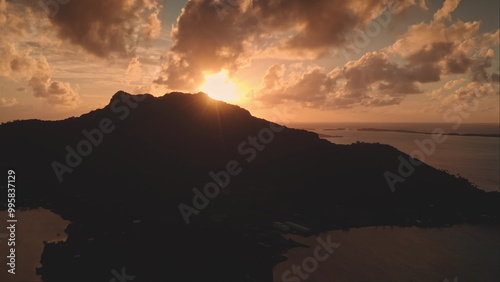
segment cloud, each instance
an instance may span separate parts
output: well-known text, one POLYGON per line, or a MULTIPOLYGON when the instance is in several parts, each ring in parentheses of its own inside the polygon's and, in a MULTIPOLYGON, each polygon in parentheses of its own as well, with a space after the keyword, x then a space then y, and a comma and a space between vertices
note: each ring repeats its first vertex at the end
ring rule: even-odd
POLYGON ((19 48, 10 42, 3 42, 0 38, 0 43, 4 43, 0 45, 0 57, 2 58, 0 61, 0 76, 9 77, 15 79, 19 79, 30 75, 34 66, 37 62, 31 56, 31 48, 19 48))
MULTIPOLYGON (((483 103, 487 99, 496 95, 498 95, 498 89, 491 83, 484 83, 473 81, 464 86, 457 89, 451 93, 438 98, 438 103, 437 105, 438 109, 443 111, 449 109, 458 112, 470 112, 479 110, 479 106, 482 104, 483 108, 491 108, 489 103, 483 103)), ((496 110, 498 113, 498 104, 496 110)))
POLYGON ((266 71, 266 72, 263 79, 264 87, 264 89, 272 90, 278 87, 282 84, 282 81, 285 70, 285 66, 282 64, 277 64, 272 66, 266 71))
POLYGON ((466 82, 466 78, 460 78, 458 79, 453 79, 446 82, 443 87, 438 88, 433 90, 432 92, 427 94, 431 101, 439 100, 443 98, 449 91, 454 89, 458 86, 461 85, 466 82))
POLYGON ((388 48, 389 53, 400 57, 407 60, 415 66, 426 64, 432 64, 434 69, 438 70, 440 75, 463 74, 467 74, 475 81, 489 81, 494 80, 496 74, 491 74, 487 71, 492 65, 492 61, 494 56, 494 52, 490 47, 499 45, 499 29, 492 33, 486 32, 479 35, 479 29, 482 22, 477 21, 465 22, 459 20, 447 26, 443 21, 446 20, 451 20, 451 13, 458 7, 459 1, 447 0, 439 10, 434 15, 434 20, 428 23, 423 22, 409 27, 408 31, 394 44, 388 48))
MULTIPOLYGON (((300 57, 314 59, 329 55, 332 49, 342 47, 354 31, 364 27, 388 8, 389 0, 372 0, 342 1, 320 0, 313 1, 293 0, 255 1, 246 0, 238 1, 236 5, 224 11, 223 16, 218 13, 217 7, 212 0, 192 0, 187 2, 172 31, 173 46, 165 56, 165 63, 156 83, 165 85, 174 90, 194 90, 202 83, 205 73, 216 73, 223 69, 234 71, 250 64, 252 58, 260 56, 279 56, 296 59, 300 57)), ((415 1, 401 1, 400 9, 415 5, 415 1)))
POLYGON ((142 65, 137 56, 131 59, 128 66, 126 71, 128 80, 133 82, 136 81, 140 81, 142 78, 143 73, 142 69, 142 65))
POLYGON ((455 88, 456 86, 461 84, 465 82, 465 79, 463 78, 459 78, 461 79, 452 80, 447 82, 444 86, 444 88, 448 90, 451 89, 455 88))
POLYGON ((458 6, 460 2, 460 0, 447 0, 443 3, 443 7, 437 11, 434 15, 434 20, 437 21, 441 21, 445 19, 447 20, 451 20, 451 12, 453 12, 458 6))
POLYGON ((0 107, 11 107, 16 105, 19 104, 18 100, 15 98, 0 98, 0 107))
MULTIPOLYGON (((31 87, 34 96, 43 99, 50 104, 67 105, 73 106, 77 104, 79 100, 79 96, 75 89, 70 86, 70 84, 52 80, 52 69, 47 61, 45 56, 40 56, 36 58, 32 55, 39 44, 40 40, 45 40, 45 33, 38 34, 37 32, 45 32, 48 22, 42 19, 48 15, 42 13, 41 7, 37 4, 44 2, 22 0, 14 2, 10 1, 0 0, 0 23, 4 23, 0 27, 2 34, 0 38, 0 75, 14 81, 18 81, 27 80, 28 85, 31 87)), ((2 100, 3 104, 12 104, 14 100, 2 100)), ((18 91, 24 91, 24 87, 18 87, 18 91)))
POLYGON ((52 71, 45 57, 42 56, 39 61, 37 67, 29 81, 29 85, 32 89, 35 97, 43 99, 50 104, 53 104, 69 106, 76 106, 79 102, 79 94, 69 85, 71 84, 52 80, 52 71))
POLYGON ((71 0, 64 4, 58 5, 57 13, 53 13, 49 18, 51 23, 55 27, 57 35, 60 39, 70 42, 81 47, 88 52, 99 57, 108 57, 112 55, 127 56, 133 55, 139 39, 146 41, 158 38, 160 34, 161 22, 158 18, 160 6, 155 0, 108 0, 104 1, 100 0, 71 0))
POLYGON ((9 37, 20 37, 25 36, 29 33, 33 23, 34 23, 37 16, 30 7, 25 3, 32 3, 36 1, 20 0, 22 1, 14 1, 0 0, 0 29, 2 32, 2 38, 0 38, 0 41, 9 37))
MULTIPOLYGON (((31 48, 18 48, 12 43, 3 41, 4 45, 0 45, 0 56, 3 60, 0 60, 0 75, 9 79, 16 80, 20 80, 29 79, 28 84, 32 88, 34 96, 45 99, 49 104, 75 105, 79 99, 78 93, 71 87, 69 83, 65 83, 57 81, 52 81, 52 71, 45 57, 41 56, 38 60, 31 55, 31 48)), ((24 91, 23 87, 16 89, 19 91, 24 91)), ((3 101, 4 105, 8 101, 3 101)))
POLYGON ((0 25, 5 25, 7 21, 7 14, 6 12, 7 8, 7 4, 6 0, 0 0, 0 25))
POLYGON ((31 55, 33 49, 31 46, 22 43, 28 36, 32 28, 31 24, 34 20, 35 16, 29 7, 20 3, 4 0, 0 0, 0 61, 0 76, 2 76, 17 80, 30 75, 32 69, 37 62, 31 55))
POLYGON ((491 48, 499 44, 499 30, 493 33, 479 33, 480 22, 463 22, 459 20, 446 26, 442 21, 450 18, 450 13, 457 8, 458 1, 446 1, 443 7, 435 13, 434 19, 428 23, 422 22, 411 26, 394 44, 379 51, 367 53, 357 60, 348 62, 341 68, 336 68, 328 72, 320 69, 308 70, 298 75, 282 75, 284 66, 276 65, 270 67, 263 78, 263 87, 254 93, 253 97, 265 106, 270 107, 290 101, 299 102, 305 107, 329 110, 359 106, 375 107, 400 104, 407 95, 425 93, 423 85, 436 82, 453 75, 462 75, 452 84, 447 84, 445 88, 451 88, 432 92, 428 97, 435 98, 446 92, 457 84, 465 82, 465 76, 474 83, 456 93, 447 101, 458 101, 473 94, 464 94, 478 86, 482 93, 491 90, 490 83, 498 81, 499 73, 489 73, 495 53, 491 48))
POLYGON ((418 86, 417 82, 431 80, 432 71, 412 68, 405 68, 389 61, 389 57, 383 52, 366 53, 360 60, 348 62, 342 69, 338 68, 326 73, 322 68, 313 68, 299 75, 292 73, 287 81, 283 83, 276 82, 278 77, 273 74, 276 66, 272 66, 266 73, 264 80, 264 87, 256 94, 254 98, 266 104, 270 105, 293 101, 301 103, 305 107, 312 108, 329 109, 350 108, 356 106, 381 106, 400 103, 405 95, 423 92, 418 86), (272 84, 276 87, 270 90, 266 87, 272 84))
POLYGON ((329 93, 334 89, 335 83, 335 78, 328 74, 325 74, 323 69, 318 67, 313 67, 307 72, 301 74, 295 73, 288 74, 288 79, 284 80, 285 67, 282 65, 272 65, 267 71, 263 79, 263 87, 253 98, 268 105, 274 105, 289 102, 297 102, 302 104, 307 107, 317 108, 324 104, 329 93), (296 77, 291 79, 291 77, 296 77))

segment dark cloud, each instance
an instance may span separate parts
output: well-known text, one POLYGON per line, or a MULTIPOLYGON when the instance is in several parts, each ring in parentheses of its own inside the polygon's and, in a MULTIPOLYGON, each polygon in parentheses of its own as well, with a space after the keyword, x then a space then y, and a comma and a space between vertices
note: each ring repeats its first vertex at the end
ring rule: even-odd
POLYGON ((322 69, 316 68, 302 74, 298 78, 281 83, 276 82, 273 70, 277 66, 272 66, 267 72, 264 78, 264 88, 259 91, 255 98, 266 104, 277 104, 289 101, 300 102, 304 107, 326 109, 349 108, 355 106, 382 106, 400 103, 405 95, 422 92, 416 84, 428 72, 418 69, 401 67, 394 63, 390 62, 388 56, 382 52, 366 53, 360 60, 350 62, 342 69, 336 69, 326 74, 322 69), (281 85, 270 90, 265 85, 281 85))
POLYGON ((159 11, 157 2, 150 0, 71 0, 64 4, 58 5, 57 12, 49 17, 52 24, 56 27, 58 36, 62 39, 82 47, 88 52, 100 57, 107 57, 113 54, 122 55, 129 55, 133 53, 139 39, 148 40, 159 36, 160 28, 160 22, 157 16, 159 11))
POLYGON ((498 73, 494 73, 492 74, 491 75, 491 81, 495 83, 500 83, 500 74, 498 73))
POLYGON ((475 60, 471 68, 471 74, 473 81, 484 82, 490 82, 492 79, 492 74, 490 74, 487 70, 492 67, 492 61, 493 57, 491 53, 490 56, 478 59, 475 60))
POLYGON ((304 73, 293 82, 295 83, 286 83, 282 81, 284 71, 284 67, 281 65, 274 65, 269 68, 264 77, 264 87, 256 98, 267 104, 277 104, 289 101, 302 103, 307 107, 317 108, 324 104, 327 96, 335 87, 335 80, 329 75, 324 73, 321 69, 317 68, 313 69, 308 72, 304 73), (272 85, 274 87, 268 87, 272 85))
POLYGON ((423 46, 421 49, 407 57, 407 59, 410 63, 415 64, 434 62, 439 60, 446 55, 450 54, 453 46, 453 42, 434 42, 430 44, 423 46))
POLYGON ((373 52, 366 54, 357 61, 349 62, 344 68, 342 76, 347 80, 345 88, 350 91, 367 91, 372 90, 374 86, 380 91, 385 94, 392 95, 418 93, 421 91, 415 86, 415 82, 429 79, 429 76, 422 66, 417 67, 413 66, 401 67, 396 64, 389 61, 389 57, 384 52, 373 52))
POLYGON ((462 53, 459 53, 453 56, 449 56, 446 60, 446 67, 448 72, 452 74, 461 74, 466 73, 469 68, 470 67, 472 62, 473 62, 472 59, 468 58, 466 54, 462 53))

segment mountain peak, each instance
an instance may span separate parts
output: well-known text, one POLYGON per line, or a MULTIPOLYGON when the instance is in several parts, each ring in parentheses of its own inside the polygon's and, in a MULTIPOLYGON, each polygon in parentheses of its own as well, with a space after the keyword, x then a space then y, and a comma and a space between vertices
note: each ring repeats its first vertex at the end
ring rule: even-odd
MULTIPOLYGON (((120 90, 117 92, 111 97, 110 102, 116 99, 124 99, 124 96, 133 97, 141 97, 143 96, 152 97, 154 96, 148 93, 140 94, 131 94, 127 92, 120 90)), ((139 100, 138 98, 137 100, 139 100)))
MULTIPOLYGON (((163 111, 178 111, 183 109, 187 111, 183 114, 196 115, 202 115, 210 113, 222 116, 226 114, 235 115, 242 117, 252 117, 251 113, 247 110, 239 106, 214 99, 204 92, 190 93, 174 91, 176 92, 165 93, 163 96, 154 96, 148 93, 142 94, 133 94, 120 90, 111 97, 108 107, 112 107, 114 102, 118 105, 119 102, 124 103, 134 103, 149 104, 145 107, 142 107, 153 111, 158 110, 160 111, 156 113, 161 117, 163 111)), ((138 111, 142 111, 145 109, 141 109, 138 111)))
POLYGON ((147 98, 157 98, 161 99, 179 97, 189 97, 207 99, 207 100, 221 102, 227 104, 227 103, 211 98, 209 95, 203 92, 191 93, 175 91, 174 92, 166 93, 162 96, 157 97, 152 95, 148 93, 138 94, 131 94, 122 90, 118 90, 110 99, 110 105, 113 100, 117 99, 124 100, 128 100, 134 96, 136 101, 140 101, 144 100, 144 96, 147 98))

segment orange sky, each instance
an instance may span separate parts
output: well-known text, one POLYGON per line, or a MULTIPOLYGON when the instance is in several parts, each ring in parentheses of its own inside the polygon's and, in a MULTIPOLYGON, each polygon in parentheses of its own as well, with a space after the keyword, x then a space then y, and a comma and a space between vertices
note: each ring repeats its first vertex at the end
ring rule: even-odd
POLYGON ((294 122, 376 121, 385 122, 446 122, 445 114, 451 112, 471 112, 463 122, 499 123, 499 1, 485 1, 480 5, 473 1, 376 0, 332 1, 277 0, 273 1, 227 0, 160 1, 150 0, 65 0, 41 1, 12 1, 0 0, 0 123, 16 119, 60 119, 79 115, 106 105, 113 94, 119 90, 160 95, 172 91, 196 92, 203 90, 216 99, 226 100, 248 109, 256 116, 271 119, 286 112, 294 122))

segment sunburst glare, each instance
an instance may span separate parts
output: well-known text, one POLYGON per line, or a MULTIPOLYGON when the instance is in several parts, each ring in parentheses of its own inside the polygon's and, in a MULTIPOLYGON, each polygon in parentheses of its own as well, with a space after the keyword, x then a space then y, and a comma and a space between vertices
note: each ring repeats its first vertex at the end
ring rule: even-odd
POLYGON ((229 79, 226 71, 223 71, 216 74, 206 75, 204 84, 199 89, 204 92, 214 99, 223 101, 227 102, 231 102, 238 101, 240 98, 239 92, 236 84, 229 79))

